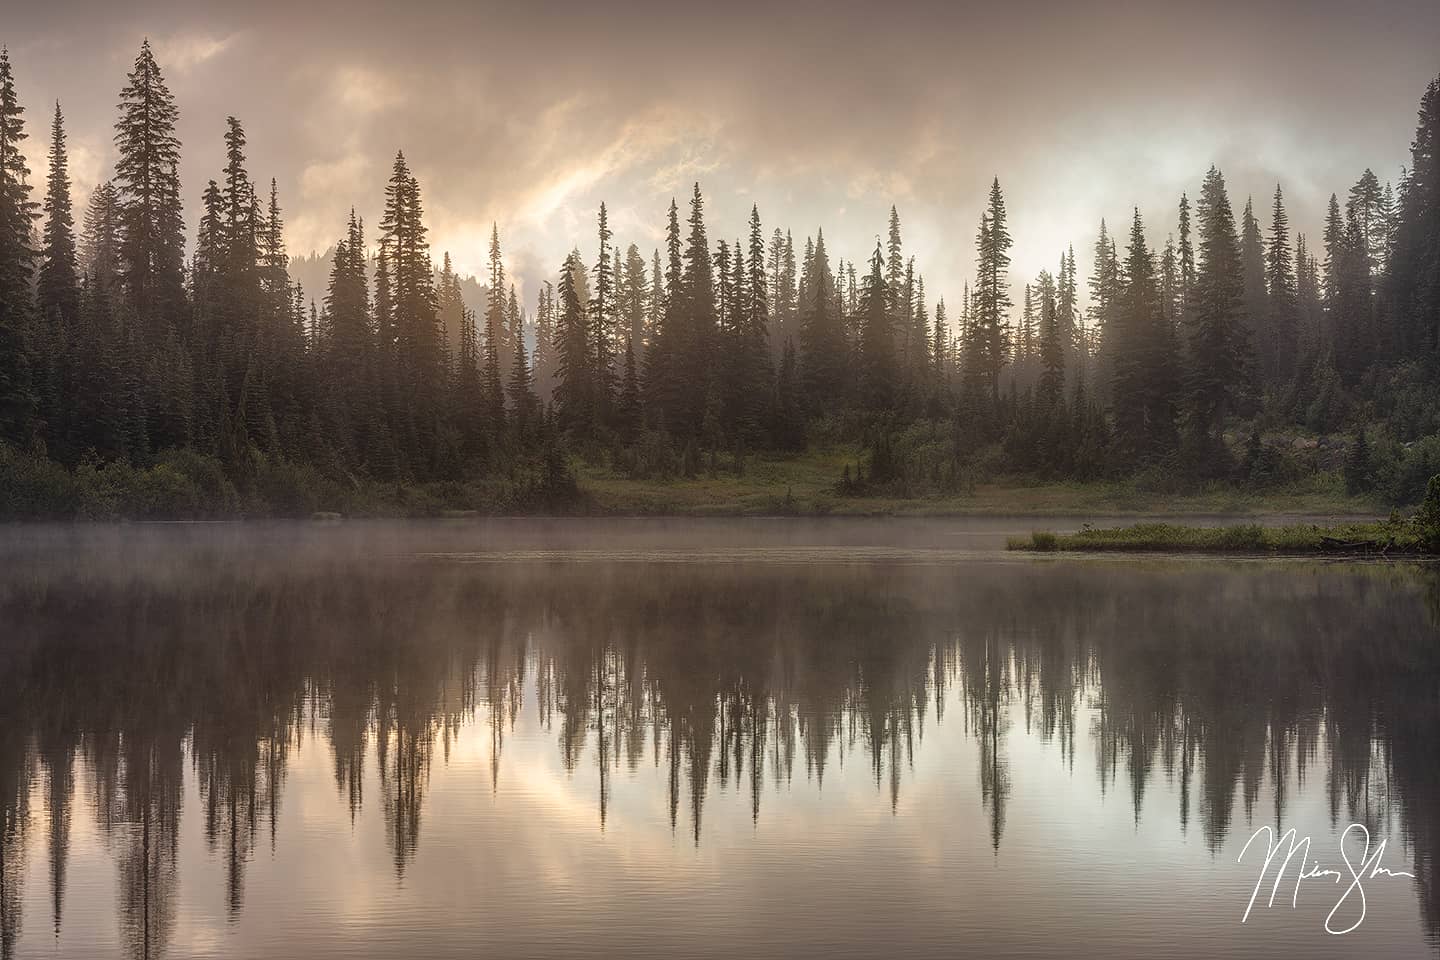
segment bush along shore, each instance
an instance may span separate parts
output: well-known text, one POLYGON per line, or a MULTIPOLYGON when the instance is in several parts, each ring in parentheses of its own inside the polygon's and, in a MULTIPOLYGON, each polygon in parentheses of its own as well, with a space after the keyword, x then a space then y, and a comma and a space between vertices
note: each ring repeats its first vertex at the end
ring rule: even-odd
POLYGON ((1010 550, 1048 552, 1063 551, 1166 552, 1265 554, 1321 554, 1386 556, 1415 556, 1440 555, 1440 474, 1430 479, 1426 498, 1415 515, 1406 519, 1396 515, 1379 523, 1348 523, 1328 527, 1302 524, 1271 527, 1251 524, 1217 527, 1196 527, 1165 523, 1142 523, 1124 527, 1099 529, 1087 527, 1075 533, 1034 532, 1028 537, 1012 538, 1008 544, 1010 550))

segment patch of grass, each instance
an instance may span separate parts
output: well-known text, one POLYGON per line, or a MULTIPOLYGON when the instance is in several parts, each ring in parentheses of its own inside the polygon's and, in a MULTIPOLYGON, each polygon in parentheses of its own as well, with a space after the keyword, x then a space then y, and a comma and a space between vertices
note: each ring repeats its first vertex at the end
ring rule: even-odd
POLYGON ((1057 544, 1057 538, 1053 533, 1045 532, 1034 532, 1031 536, 1031 545, 1033 549, 1040 551, 1055 551, 1057 544))
POLYGON ((1007 545, 1010 550, 1039 551, 1242 553, 1246 554, 1341 554, 1386 555, 1431 553, 1420 525, 1411 520, 1393 520, 1379 523, 1356 523, 1327 526, 1300 524, 1270 527, 1253 524, 1213 527, 1199 527, 1162 523, 1142 523, 1124 527, 1097 529, 1087 528, 1072 534, 1059 535, 1049 532, 1035 532, 1028 538, 1011 538, 1007 545))
POLYGON ((593 512, 612 515, 842 515, 953 516, 980 515, 1069 515, 1098 516, 1212 514, 1240 515, 1291 514, 1306 516, 1380 514, 1384 512, 1374 500, 1346 496, 1343 484, 1326 477, 1262 492, 1244 490, 1224 484, 1212 484, 1187 494, 1157 492, 1130 481, 1043 482, 1021 477, 1002 477, 978 483, 961 494, 904 497, 891 494, 853 495, 837 489, 844 470, 864 461, 865 452, 856 445, 837 442, 796 455, 754 454, 746 458, 744 470, 737 477, 726 457, 713 477, 703 466, 697 477, 670 479, 638 479, 606 466, 581 463, 576 470, 579 486, 593 512))
POLYGON ((139 467, 122 460, 108 463, 83 462, 72 471, 38 453, 22 452, 0 441, 0 520, 213 520, 264 517, 420 517, 593 512, 581 493, 575 489, 567 464, 526 463, 508 475, 479 476, 472 479, 415 483, 323 476, 313 465, 293 462, 251 451, 246 462, 227 471, 217 458, 187 450, 163 451, 153 462, 139 467))

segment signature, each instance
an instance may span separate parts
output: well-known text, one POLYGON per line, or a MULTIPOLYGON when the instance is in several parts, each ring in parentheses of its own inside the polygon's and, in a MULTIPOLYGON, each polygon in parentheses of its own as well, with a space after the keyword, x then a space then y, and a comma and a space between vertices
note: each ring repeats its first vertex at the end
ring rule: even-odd
MULTIPOLYGON (((1343 935, 1357 929, 1365 918, 1367 905, 1363 881, 1379 877, 1402 877, 1414 879, 1413 873, 1400 870, 1391 870, 1381 865, 1388 841, 1381 839, 1372 851, 1369 829, 1362 824, 1352 822, 1341 835, 1339 847, 1350 881, 1325 919, 1325 930, 1332 935, 1343 935), (1358 898, 1358 915, 1348 927, 1336 928, 1336 917, 1352 898, 1358 898), (1357 862, 1351 860, 1345 844, 1353 832, 1364 842, 1361 859, 1357 862)), ((1266 907, 1272 907, 1292 860, 1298 858, 1294 874, 1292 909, 1297 906, 1301 884, 1307 880, 1329 879, 1334 885, 1346 880, 1341 870, 1323 868, 1319 860, 1310 861, 1311 837, 1300 837, 1293 827, 1279 835, 1269 826, 1262 826, 1254 832, 1240 852, 1237 863, 1241 862, 1257 839, 1265 835, 1265 854, 1260 873, 1241 922, 1247 921, 1268 876, 1274 877, 1266 907), (1280 865, 1272 873, 1271 869, 1278 859, 1280 865)), ((1346 915, 1354 914, 1357 908, 1352 905, 1346 915)))

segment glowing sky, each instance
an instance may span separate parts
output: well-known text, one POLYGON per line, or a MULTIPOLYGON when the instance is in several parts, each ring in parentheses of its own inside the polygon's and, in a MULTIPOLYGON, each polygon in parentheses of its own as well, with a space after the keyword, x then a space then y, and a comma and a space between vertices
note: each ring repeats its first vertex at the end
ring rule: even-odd
POLYGON ((32 168, 40 179, 50 103, 59 97, 69 119, 73 173, 81 197, 110 170, 114 103, 141 38, 148 34, 180 107, 187 219, 193 232, 204 181, 220 174, 224 117, 233 113, 247 125, 252 176, 278 180, 292 254, 324 249, 341 234, 351 204, 374 224, 393 152, 403 147, 422 184, 436 251, 449 249, 461 270, 480 272, 493 219, 529 306, 536 283, 575 245, 593 262, 595 208, 607 200, 617 242, 658 245, 669 200, 699 178, 709 200, 712 241, 741 234, 751 202, 758 203, 767 234, 778 223, 802 237, 823 225, 834 257, 865 258, 894 203, 930 292, 955 299, 972 268, 976 221, 990 177, 1000 175, 1012 218, 1015 292, 1073 241, 1084 275, 1099 218, 1124 225, 1138 204, 1157 244, 1173 229, 1175 201, 1215 162, 1225 171, 1238 209, 1251 192, 1266 211, 1277 179, 1285 186, 1294 227, 1315 234, 1329 193, 1346 189, 1366 166, 1392 181, 1406 160, 1419 95, 1440 68, 1440 4, 1418 0, 1254 3, 788 3, 346 3, 126 3, 9 2, 0 23, 30 120, 32 168))

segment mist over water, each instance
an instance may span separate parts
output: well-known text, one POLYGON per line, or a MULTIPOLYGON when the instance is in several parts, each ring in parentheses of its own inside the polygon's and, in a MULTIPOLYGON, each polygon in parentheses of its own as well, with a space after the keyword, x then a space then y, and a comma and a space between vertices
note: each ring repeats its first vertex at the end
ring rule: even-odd
POLYGON ((1002 519, 951 521, 512 521, 477 523, 10 527, 0 537, 0 948, 3 957, 372 956, 1253 956, 1435 956, 1440 939, 1435 863, 1440 837, 1440 569, 1428 565, 1144 558, 1022 558, 1000 552, 1005 535, 1056 524, 1002 519), (1385 865, 1416 876, 1367 881, 1365 923, 1342 938, 1323 929, 1339 892, 1317 881, 1240 921, 1260 867, 1239 849, 1265 823, 1312 836, 1316 857, 1341 870, 1340 833, 1355 821, 1389 842, 1385 865))

